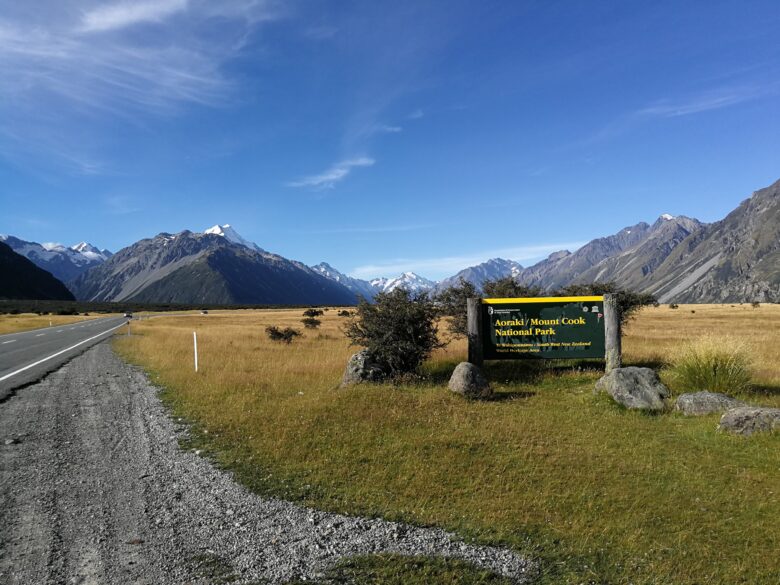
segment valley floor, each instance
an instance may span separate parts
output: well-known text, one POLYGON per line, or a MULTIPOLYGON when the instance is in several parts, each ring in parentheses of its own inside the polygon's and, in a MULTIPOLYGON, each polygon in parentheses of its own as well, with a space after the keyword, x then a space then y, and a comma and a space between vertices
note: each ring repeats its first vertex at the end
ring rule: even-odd
POLYGON ((511 550, 466 545, 444 531, 320 512, 279 500, 259 497, 234 482, 231 476, 191 450, 180 450, 179 441, 187 441, 187 429, 171 420, 146 376, 114 355, 109 345, 102 342, 38 383, 22 389, 0 405, 0 581, 5 584, 54 583, 138 583, 143 584, 285 582, 291 579, 312 579, 346 556, 397 553, 403 555, 434 555, 465 560, 523 583, 530 578, 532 565, 511 550))

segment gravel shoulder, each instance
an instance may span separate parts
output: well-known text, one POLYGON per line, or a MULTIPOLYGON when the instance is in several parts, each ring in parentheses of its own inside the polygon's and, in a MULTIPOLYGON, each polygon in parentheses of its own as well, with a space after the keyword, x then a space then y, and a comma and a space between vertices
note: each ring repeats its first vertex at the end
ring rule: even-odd
POLYGON ((180 450, 178 440, 188 431, 171 420, 143 372, 123 362, 102 342, 37 383, 26 387, 0 405, 0 582, 5 584, 54 583, 104 584, 109 583, 169 584, 260 581, 280 584, 291 579, 313 579, 345 556, 389 552, 411 555, 437 555, 463 559, 523 583, 531 581, 535 566, 509 550, 467 545, 445 531, 315 511, 288 502, 258 497, 233 481, 232 477, 195 453, 180 450))

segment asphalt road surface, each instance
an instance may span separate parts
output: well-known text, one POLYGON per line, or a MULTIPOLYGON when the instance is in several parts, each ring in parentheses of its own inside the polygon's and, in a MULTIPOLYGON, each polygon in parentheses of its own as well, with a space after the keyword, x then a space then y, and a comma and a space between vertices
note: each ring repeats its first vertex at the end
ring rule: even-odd
MULTIPOLYGON (((0 404, 0 581, 3 585, 60 584, 100 585, 105 584, 189 585, 266 583, 279 584, 292 579, 312 579, 346 556, 384 552, 412 555, 436 555, 461 558, 525 584, 533 580, 537 566, 512 550, 471 545, 442 530, 322 512, 284 501, 257 496, 236 483, 230 474, 218 469, 200 452, 180 449, 179 441, 187 436, 187 427, 170 417, 158 396, 158 391, 141 370, 120 360, 105 341, 92 347, 38 382, 18 389, 0 404)), ((110 323, 92 325, 93 334, 110 327, 110 323)))
POLYGON ((108 337, 109 333, 118 329, 128 321, 124 316, 92 319, 61 326, 55 326, 29 331, 0 335, 0 401, 4 400, 16 388, 39 379, 47 373, 54 370, 92 345, 108 337))

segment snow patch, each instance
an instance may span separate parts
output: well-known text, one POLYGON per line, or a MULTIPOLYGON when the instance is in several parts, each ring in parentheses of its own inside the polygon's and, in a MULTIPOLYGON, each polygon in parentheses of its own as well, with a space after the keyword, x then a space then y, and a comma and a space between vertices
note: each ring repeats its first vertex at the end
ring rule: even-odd
POLYGON ((262 252, 263 250, 254 243, 245 239, 229 224, 217 224, 207 229, 202 233, 216 235, 226 238, 229 241, 255 251, 262 252))

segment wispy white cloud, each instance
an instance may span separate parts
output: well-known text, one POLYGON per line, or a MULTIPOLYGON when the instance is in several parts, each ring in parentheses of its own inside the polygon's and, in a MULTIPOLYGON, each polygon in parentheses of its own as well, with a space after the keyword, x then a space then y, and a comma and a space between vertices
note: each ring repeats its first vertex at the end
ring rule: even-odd
MULTIPOLYGON (((41 0, 35 11, 9 8, 0 19, 0 152, 37 150, 57 161, 69 152, 81 152, 79 159, 98 158, 104 150, 96 143, 92 152, 85 152, 85 144, 96 142, 95 137, 104 137, 107 125, 114 129, 118 121, 142 125, 145 115, 164 116, 176 113, 189 104, 220 107, 235 100, 237 85, 226 72, 225 65, 241 54, 260 22, 281 18, 283 14, 274 0, 226 0, 218 2, 203 0, 125 0, 104 4, 91 0, 41 0), (220 34, 207 36, 202 33, 214 22, 219 22, 220 34), (32 128, 46 129, 46 139, 28 132, 32 128)), ((98 172, 103 166, 83 165, 83 172, 98 172)))
POLYGON ((667 100, 661 100, 637 111, 635 115, 639 117, 662 117, 667 118, 691 115, 724 108, 763 97, 767 92, 767 88, 747 87, 740 88, 724 88, 694 96, 689 99, 677 101, 667 100))
POLYGON ((83 14, 81 30, 87 32, 118 29, 141 23, 159 22, 171 15, 186 9, 188 0, 155 0, 143 2, 124 2, 99 6, 83 14))
POLYGON ((434 278, 451 275, 465 268, 479 264, 493 258, 500 257, 514 260, 521 263, 541 259, 553 252, 565 249, 573 251, 582 246, 586 242, 568 242, 497 249, 469 255, 411 259, 396 259, 383 263, 365 265, 357 267, 348 274, 354 278, 372 278, 380 276, 388 276, 410 271, 434 278))
POLYGON ((107 213, 111 215, 125 215, 141 211, 141 209, 130 197, 122 195, 113 195, 105 198, 104 202, 106 207, 107 213))
POLYGON ((585 144, 592 144, 617 137, 643 124, 655 119, 670 118, 689 116, 725 108, 752 101, 777 93, 777 86, 742 86, 740 87, 722 87, 675 100, 669 99, 658 100, 634 111, 623 115, 610 122, 584 141, 585 144))
POLYGON ((424 113, 423 110, 418 108, 412 112, 408 115, 408 118, 412 120, 416 119, 420 119, 424 117, 424 113))
POLYGON ((376 131, 383 133, 399 133, 403 131, 403 128, 399 126, 381 124, 376 127, 376 131))
POLYGON ((364 156, 355 158, 344 160, 335 164, 321 174, 306 177, 286 184, 291 187, 305 187, 317 189, 329 189, 334 187, 336 183, 343 180, 349 175, 353 168, 360 167, 367 167, 375 164, 375 160, 369 157, 364 156))

